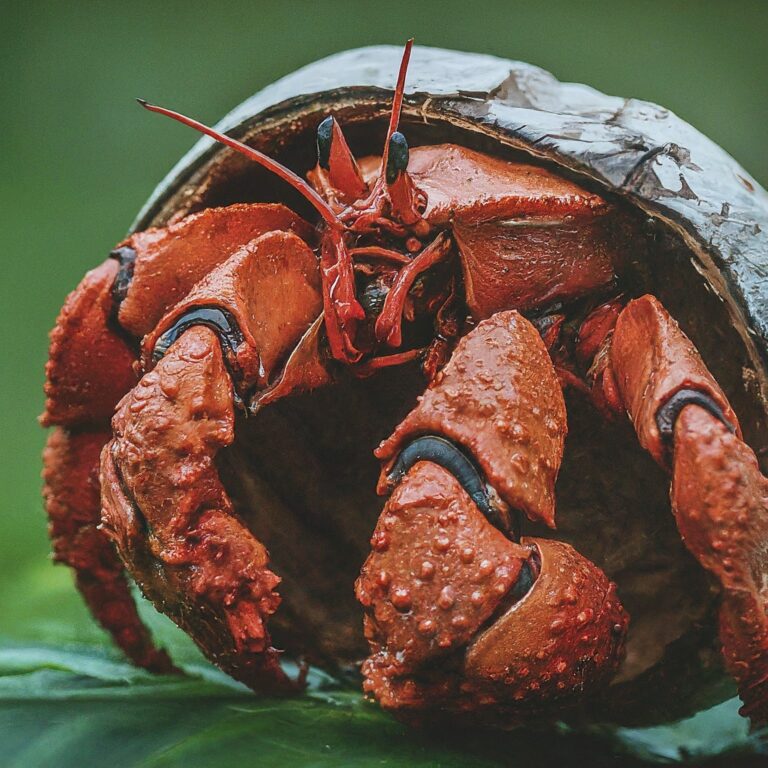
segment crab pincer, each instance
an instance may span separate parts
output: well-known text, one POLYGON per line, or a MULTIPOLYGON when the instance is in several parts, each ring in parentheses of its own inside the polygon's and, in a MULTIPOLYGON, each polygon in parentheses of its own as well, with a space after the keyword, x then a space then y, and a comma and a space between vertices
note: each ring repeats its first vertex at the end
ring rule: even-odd
POLYGON ((128 563, 143 592, 190 634, 210 658, 248 686, 272 693, 289 693, 303 683, 289 679, 279 665, 279 654, 271 645, 266 622, 279 605, 278 576, 269 569, 267 549, 239 519, 218 474, 216 454, 234 441, 236 405, 252 387, 269 385, 276 368, 321 311, 319 277, 315 255, 300 238, 289 232, 268 233, 239 249, 202 281, 158 323, 156 330, 145 339, 144 358, 148 372, 119 405, 112 423, 114 437, 102 452, 103 523, 124 561, 128 563), (283 306, 279 323, 267 323, 273 316, 271 295, 292 296, 283 306))
POLYGON ((357 595, 366 610, 365 628, 372 654, 364 664, 365 689, 385 707, 407 717, 473 716, 508 726, 555 699, 565 706, 587 688, 607 682, 621 660, 628 618, 616 596, 615 587, 599 569, 564 542, 516 536, 514 520, 519 513, 554 527, 554 488, 566 433, 565 406, 554 368, 534 327, 517 312, 500 312, 480 324, 460 341, 451 359, 406 418, 376 452, 384 464, 378 490, 391 493, 371 540, 372 550, 357 582, 357 595))

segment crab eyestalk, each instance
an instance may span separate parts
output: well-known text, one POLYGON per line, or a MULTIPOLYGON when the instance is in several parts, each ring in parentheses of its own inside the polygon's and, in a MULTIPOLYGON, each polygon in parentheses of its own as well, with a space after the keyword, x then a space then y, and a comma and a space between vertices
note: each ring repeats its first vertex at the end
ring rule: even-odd
MULTIPOLYGON (((411 227, 423 221, 419 212, 419 193, 407 172, 409 157, 409 148, 405 136, 398 129, 402 107, 407 70, 414 39, 409 39, 406 43, 399 71, 382 158, 382 165, 379 183, 379 187, 385 186, 390 200, 392 218, 405 225, 411 227)), ((416 234, 425 235, 426 230, 416 234)))
POLYGON ((328 183, 343 203, 351 203, 366 196, 368 192, 368 188, 362 177, 355 159, 347 143, 339 124, 333 116, 328 116, 318 125, 317 138, 318 167, 326 173, 328 183))
MULTIPOLYGON (((424 201, 424 195, 416 189, 407 172, 409 149, 405 137, 398 129, 404 95, 404 88, 413 40, 409 39, 405 46, 395 89, 379 172, 367 196, 360 195, 341 216, 354 231, 366 232, 372 227, 383 227, 402 235, 406 226, 414 234, 422 238, 428 234, 429 227, 420 214, 424 201)), ((341 147, 341 132, 332 124, 325 125, 325 121, 321 125, 319 147, 319 164, 322 168, 325 153, 330 153, 337 144, 341 147)))
POLYGON ((398 75, 390 116, 387 134, 382 155, 385 164, 389 154, 389 150, 392 139, 398 128, 404 95, 404 90, 407 71, 413 44, 413 37, 406 41, 398 75))
MULTIPOLYGON (((422 196, 417 189, 407 171, 409 159, 409 149, 406 137, 398 131, 391 135, 385 166, 385 177, 390 203, 390 215, 397 221, 407 226, 412 227, 423 221, 419 211, 422 196)), ((428 227, 424 226, 416 233, 423 235, 428 231, 428 227)))

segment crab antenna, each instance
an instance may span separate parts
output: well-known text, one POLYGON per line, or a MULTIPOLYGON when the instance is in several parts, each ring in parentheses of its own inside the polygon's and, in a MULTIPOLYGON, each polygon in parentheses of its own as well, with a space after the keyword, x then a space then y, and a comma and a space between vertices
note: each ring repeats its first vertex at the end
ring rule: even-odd
POLYGON ((382 158, 385 165, 386 165, 391 137, 397 130, 399 122, 403 99, 406 76, 410 57, 414 39, 410 38, 406 42, 400 66, 392 107, 382 158))
POLYGON ((167 116, 204 134, 244 155, 273 173, 296 189, 318 212, 330 228, 341 231, 342 224, 334 212, 321 196, 298 175, 275 160, 255 149, 248 146, 193 119, 171 110, 151 104, 142 99, 137 99, 138 103, 147 110, 167 116))

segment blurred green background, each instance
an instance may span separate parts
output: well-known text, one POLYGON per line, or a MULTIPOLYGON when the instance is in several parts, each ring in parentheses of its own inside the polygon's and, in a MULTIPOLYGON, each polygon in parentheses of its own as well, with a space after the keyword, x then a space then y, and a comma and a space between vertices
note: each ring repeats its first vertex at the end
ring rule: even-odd
POLYGON ((212 122, 253 92, 302 65, 341 49, 383 42, 400 44, 410 35, 420 44, 479 51, 532 62, 567 80, 586 82, 605 92, 650 100, 667 106, 726 148, 763 184, 768 183, 768 155, 764 145, 768 120, 768 2, 572 2, 557 0, 536 3, 412 0, 297 2, 108 2, 54 3, 1 1, 0 6, 0 242, 2 246, 2 371, 0 397, 0 635, 18 642, 102 643, 101 633, 89 623, 74 593, 68 571, 50 567, 39 490, 40 453, 45 436, 34 422, 42 407, 42 375, 49 329, 63 300, 87 269, 99 263, 124 233, 144 199, 195 137, 188 131, 141 111, 132 99, 143 96, 212 122))

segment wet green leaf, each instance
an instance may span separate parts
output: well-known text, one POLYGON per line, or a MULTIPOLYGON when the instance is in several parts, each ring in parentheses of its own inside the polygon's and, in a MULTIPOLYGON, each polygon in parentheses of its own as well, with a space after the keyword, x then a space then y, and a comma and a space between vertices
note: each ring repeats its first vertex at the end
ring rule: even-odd
MULTIPOLYGON (((642 766, 650 760, 679 760, 681 742, 694 757, 716 753, 726 734, 733 742, 735 709, 728 704, 711 713, 709 722, 687 723, 656 729, 605 731, 578 734, 563 728, 547 732, 486 733, 476 731, 416 732, 400 724, 363 699, 357 691, 339 685, 321 673, 312 673, 307 695, 289 699, 261 699, 200 660, 187 663, 184 676, 155 676, 126 664, 113 651, 93 646, 45 645, 7 641, 0 646, 0 764, 9 768, 72 768, 145 766, 155 768, 175 766, 318 766, 471 766, 539 765, 642 766)), ((730 765, 754 752, 755 746, 741 729, 738 750, 728 757, 730 765)))

